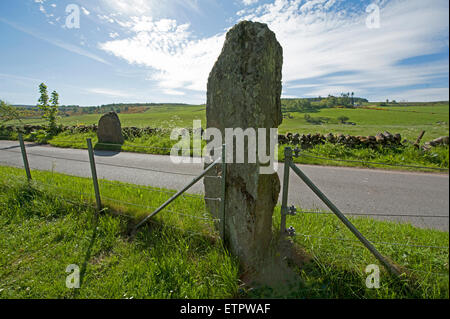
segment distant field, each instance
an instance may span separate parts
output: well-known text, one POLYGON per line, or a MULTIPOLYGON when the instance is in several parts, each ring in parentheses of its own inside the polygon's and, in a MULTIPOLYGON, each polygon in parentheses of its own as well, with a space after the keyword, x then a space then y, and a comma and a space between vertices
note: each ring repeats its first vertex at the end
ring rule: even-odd
MULTIPOLYGON (((449 134, 449 108, 448 104, 428 106, 388 107, 369 109, 342 109, 334 108, 318 109, 317 112, 307 113, 314 118, 328 118, 328 123, 319 125, 310 124, 304 119, 305 113, 290 113, 294 118, 284 120, 279 129, 280 133, 292 132, 297 133, 339 133, 357 135, 373 135, 386 130, 392 133, 400 133, 405 138, 413 140, 418 136, 421 130, 426 130, 424 140, 429 140, 440 136, 449 134), (356 125, 339 124, 338 117, 347 116, 350 122, 356 123, 356 125)), ((162 106, 152 107, 144 113, 130 114, 119 114, 123 126, 133 126, 142 127, 146 126, 170 128, 175 127, 192 127, 192 121, 198 119, 205 123, 205 106, 196 106, 162 106)), ((67 125, 86 124, 93 124, 98 122, 100 114, 89 114, 88 115, 64 117, 60 119, 60 123, 67 125)), ((44 122, 37 119, 31 119, 24 122, 36 124, 44 122)))
POLYGON ((449 116, 449 105, 414 107, 390 107, 383 110, 373 109, 341 109, 333 108, 322 109, 315 113, 309 113, 313 118, 318 117, 330 118, 329 124, 315 125, 306 122, 303 113, 291 113, 294 119, 284 119, 280 129, 282 133, 289 131, 303 133, 339 133, 355 135, 373 135, 386 130, 392 133, 401 133, 403 138, 412 139, 416 139, 422 129, 426 131, 425 140, 429 140, 440 136, 449 134, 449 128, 448 124, 449 116), (348 121, 356 123, 356 125, 348 125, 338 124, 337 118, 344 115, 350 119, 348 121))

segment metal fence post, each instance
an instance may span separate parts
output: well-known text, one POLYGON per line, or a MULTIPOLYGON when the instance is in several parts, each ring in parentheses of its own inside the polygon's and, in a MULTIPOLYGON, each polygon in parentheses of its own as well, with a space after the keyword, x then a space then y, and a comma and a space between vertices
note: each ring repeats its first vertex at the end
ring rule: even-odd
POLYGON ((135 233, 139 227, 146 223, 149 219, 153 217, 161 211, 172 202, 200 180, 217 164, 220 163, 221 158, 218 158, 205 169, 201 174, 197 176, 187 185, 182 189, 180 190, 154 211, 150 214, 148 215, 135 226, 133 231, 131 233, 135 233))
POLYGON ((226 225, 225 227, 226 219, 225 221, 226 215, 226 179, 227 174, 226 155, 226 146, 224 143, 222 146, 222 181, 221 179, 222 193, 220 210, 221 228, 221 233, 222 241, 226 242, 225 241, 225 231, 226 225))
POLYGON ((94 188, 96 198, 97 208, 97 209, 99 213, 102 209, 101 199, 100 194, 98 182, 96 169, 94 155, 92 144, 92 140, 88 137, 87 142, 88 149, 90 164, 94 188))
POLYGON ((30 180, 32 179, 28 161, 27 156, 26 150, 22 134, 20 132, 19 135, 19 139, 24 166, 26 173, 28 181, 32 181, 30 180))
POLYGON ((320 190, 295 164, 291 162, 290 165, 292 169, 303 181, 326 205, 344 224, 358 239, 387 269, 389 271, 395 275, 399 276, 402 273, 384 257, 359 231, 345 216, 320 190))
POLYGON ((288 211, 288 197, 289 179, 290 167, 292 160, 292 150, 290 147, 286 147, 284 150, 285 159, 284 164, 284 173, 283 182, 282 195, 281 218, 280 228, 281 234, 282 236, 286 234, 286 218, 288 211))

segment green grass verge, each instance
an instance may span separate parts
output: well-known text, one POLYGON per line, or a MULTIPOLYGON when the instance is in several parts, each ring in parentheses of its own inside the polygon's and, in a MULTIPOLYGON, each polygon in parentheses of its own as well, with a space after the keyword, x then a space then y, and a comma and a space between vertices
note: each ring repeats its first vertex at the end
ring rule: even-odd
MULTIPOLYGON (((294 162, 302 164, 323 165, 373 168, 395 170, 419 171, 448 173, 449 163, 449 146, 444 146, 434 147, 429 151, 423 151, 410 145, 399 147, 379 147, 374 149, 368 148, 348 148, 343 145, 326 143, 322 145, 318 145, 313 148, 299 152, 306 155, 294 158, 294 162), (384 163, 389 165, 373 164, 370 163, 384 163), (345 160, 343 161, 335 161, 331 159, 345 160), (419 166, 417 168, 407 166, 419 166), (419 167, 430 167, 430 169, 419 167), (314 157, 308 157, 309 154, 314 157), (320 157, 325 159, 314 158, 320 157), (436 170, 438 168, 443 170, 436 170)), ((284 146, 280 146, 278 152, 280 161, 284 161, 284 146)))
MULTIPOLYGON (((417 149, 411 145, 400 147, 388 147, 384 148, 380 147, 375 149, 365 148, 349 148, 342 145, 327 143, 323 145, 318 145, 303 152, 306 156, 301 156, 293 160, 297 163, 302 164, 334 166, 356 167, 398 170, 433 172, 440 172, 447 173, 449 166, 449 146, 443 146, 434 147, 429 151, 424 151, 417 149), (442 170, 421 168, 407 167, 409 165, 444 169, 442 170), (371 164, 370 162, 392 164, 394 166, 389 165, 371 164), (307 155, 326 158, 329 159, 321 159, 308 157, 307 155), (335 161, 331 159, 339 159, 344 161, 335 161), (397 165, 406 165, 406 167, 396 166, 397 165), (357 162, 344 162, 346 160, 357 162)), ((146 135, 140 138, 135 138, 132 140, 126 140, 122 146, 118 146, 101 144, 97 144, 98 140, 95 133, 72 133, 64 132, 50 139, 48 143, 53 146, 66 148, 87 149, 86 139, 91 138, 96 149, 165 155, 170 155, 170 148, 177 142, 170 140, 169 136, 165 134, 146 135)), ((287 145, 280 145, 278 149, 278 159, 280 162, 284 161, 284 149, 287 145)), ((10 139, 17 139, 17 136, 11 134, 10 139)), ((204 140, 201 147, 205 146, 204 140)), ((25 135, 25 140, 29 137, 25 135)))
MULTIPOLYGON (((102 200, 107 210, 96 219, 93 208, 84 206, 94 204, 92 180, 50 172, 32 171, 33 181, 30 187, 24 180, 24 170, 0 166, 0 298, 229 298, 233 297, 320 298, 449 298, 448 263, 448 249, 404 246, 418 244, 432 246, 449 246, 449 232, 414 228, 409 224, 378 221, 367 218, 351 218, 352 222, 372 241, 398 243, 403 245, 375 244, 380 251, 406 269, 408 279, 395 280, 382 269, 380 290, 365 288, 365 266, 378 263, 354 238, 333 215, 302 214, 289 218, 288 223, 296 228, 298 234, 293 241, 314 258, 301 269, 294 266, 298 279, 287 287, 258 287, 251 289, 240 285, 238 263, 223 248, 201 198, 196 196, 188 196, 177 200, 164 212, 157 216, 149 226, 144 228, 132 239, 127 236, 129 228, 150 209, 141 206, 157 206, 170 197, 173 191, 151 188, 140 189, 136 185, 117 182, 100 181, 102 200), (71 264, 80 265, 82 276, 81 289, 72 290, 65 287, 66 267, 71 264)), ((279 228, 280 210, 277 206, 273 219, 275 232, 279 228)))
MULTIPOLYGON (((425 152, 416 148, 411 145, 402 147, 391 147, 371 149, 367 148, 350 148, 342 145, 326 143, 305 151, 304 153, 319 157, 356 161, 378 162, 399 165, 407 165, 449 169, 449 146, 435 147, 430 151, 425 152)), ((145 136, 131 140, 126 140, 123 146, 119 147, 115 146, 97 145, 97 148, 141 153, 170 155, 170 148, 178 141, 172 141, 168 135, 162 134, 145 136)), ((345 162, 312 158, 305 156, 294 159, 296 163, 318 165, 357 167, 367 167, 399 170, 439 172, 439 170, 383 165, 368 164, 357 162, 345 162)), ((58 147, 65 147, 87 149, 86 138, 92 138, 94 145, 97 143, 97 138, 95 133, 82 133, 76 134, 62 133, 50 140, 48 144, 58 147)), ((280 145, 278 151, 278 161, 284 161, 284 149, 287 145, 280 145)))

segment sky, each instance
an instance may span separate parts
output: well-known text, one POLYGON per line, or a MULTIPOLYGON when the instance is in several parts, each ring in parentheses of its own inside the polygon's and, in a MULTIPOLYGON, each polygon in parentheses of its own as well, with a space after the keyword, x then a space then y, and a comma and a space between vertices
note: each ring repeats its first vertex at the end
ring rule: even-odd
POLYGON ((114 103, 205 103, 207 78, 222 48, 226 32, 238 22, 244 20, 263 22, 274 32, 283 49, 283 97, 287 98, 337 95, 343 92, 352 92, 371 101, 432 101, 449 100, 449 0, 227 0, 11 0, 0 0, 0 98, 12 104, 35 105, 39 97, 38 86, 44 81, 51 91, 55 90, 60 94, 60 104, 87 106, 114 103))

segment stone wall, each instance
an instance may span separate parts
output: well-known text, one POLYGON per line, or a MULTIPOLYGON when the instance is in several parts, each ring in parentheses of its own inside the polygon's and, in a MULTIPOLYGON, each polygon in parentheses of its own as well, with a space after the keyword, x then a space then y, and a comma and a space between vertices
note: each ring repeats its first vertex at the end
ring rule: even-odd
POLYGON ((329 133, 325 135, 321 134, 298 134, 288 133, 285 135, 279 135, 278 138, 279 144, 284 145, 293 145, 305 149, 313 147, 320 144, 325 144, 326 142, 334 144, 339 144, 351 147, 355 147, 360 146, 373 148, 377 146, 402 146, 402 139, 400 134, 392 134, 388 132, 383 133, 379 133, 375 136, 356 136, 340 134, 335 134, 329 133))

